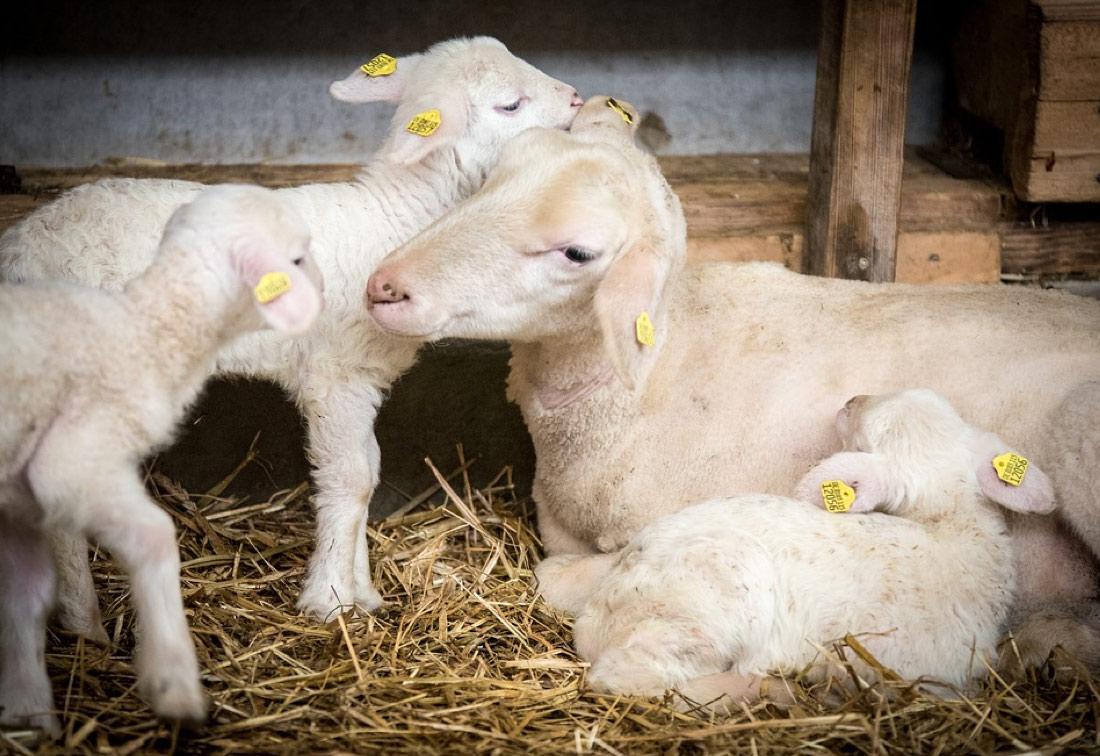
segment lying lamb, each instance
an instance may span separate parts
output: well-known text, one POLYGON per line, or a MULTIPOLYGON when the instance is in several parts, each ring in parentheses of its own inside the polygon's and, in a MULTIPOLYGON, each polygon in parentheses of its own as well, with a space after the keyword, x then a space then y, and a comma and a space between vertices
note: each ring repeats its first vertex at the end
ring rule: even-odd
MULTIPOLYGON (((386 259, 368 282, 367 297, 374 320, 391 332, 429 339, 452 337, 510 339, 513 352, 508 390, 523 412, 538 457, 534 493, 543 542, 549 554, 617 551, 648 523, 693 502, 744 490, 786 494, 811 464, 835 448, 831 409, 859 391, 890 393, 919 381, 944 395, 973 422, 1032 452, 1038 463, 1050 470, 1055 413, 1079 384, 1100 380, 1100 302, 1049 291, 995 286, 879 285, 798 275, 773 264, 708 264, 683 269, 686 243, 682 210, 653 160, 623 138, 631 126, 623 121, 618 135, 608 134, 607 121, 589 127, 582 111, 571 134, 533 128, 509 145, 481 191, 386 259)), ((1013 544, 1019 555, 1018 644, 1034 644, 1033 660, 1063 640, 1080 656, 1100 666, 1100 629, 1082 621, 1079 606, 1096 606, 1097 577, 1090 554, 1051 516, 1012 519, 1013 544)), ((1100 471, 1087 467, 1078 479, 1052 475, 1061 507, 1096 521, 1094 497, 1100 471)), ((1100 416, 1080 416, 1080 454, 1087 460, 1100 452, 1095 436, 1100 416)), ((606 98, 592 98, 584 110, 606 108, 606 98)))
POLYGON ((239 335, 269 327, 285 335, 305 332, 320 311, 319 275, 308 255, 310 239, 306 224, 287 200, 265 189, 229 185, 206 190, 170 217, 152 266, 118 293, 61 284, 0 287, 0 467, 0 724, 26 723, 59 733, 44 658, 45 622, 53 601, 54 568, 45 538, 57 530, 88 534, 105 546, 129 573, 138 631, 135 664, 140 687, 157 714, 172 719, 200 720, 206 714, 197 661, 184 615, 179 582, 179 560, 172 520, 146 493, 138 468, 143 457, 171 441, 176 425, 204 383, 219 349, 239 335))
MULTIPOLYGON (((768 672, 797 673, 812 664, 810 678, 827 675, 830 664, 819 655, 820 645, 849 634, 868 634, 861 643, 886 667, 909 679, 925 677, 956 687, 982 675, 992 659, 1012 600, 1014 572, 1010 541, 999 504, 1020 512, 1050 512, 1055 504, 1050 481, 1036 466, 1027 466, 1017 486, 999 478, 993 462, 1011 451, 998 437, 967 425, 941 396, 927 390, 909 390, 896 395, 852 398, 838 414, 836 426, 847 450, 816 465, 799 485, 799 499, 760 495, 715 499, 684 508, 646 525, 621 552, 594 556, 562 555, 548 558, 535 569, 541 591, 549 604, 576 614, 575 641, 578 653, 592 664, 588 679, 594 688, 615 693, 658 695, 673 687, 700 704, 724 696, 755 699, 768 672), (847 484, 851 511, 883 511, 863 516, 830 514, 822 506, 822 485, 847 484)), ((856 659, 856 671, 869 682, 877 679, 876 669, 856 659)))
MULTIPOLYGON (((261 377, 276 381, 294 396, 308 426, 308 449, 316 483, 317 544, 298 606, 322 621, 353 605, 369 612, 383 603, 371 580, 366 535, 367 507, 379 476, 380 452, 372 430, 377 410, 390 384, 413 364, 418 345, 380 333, 362 308, 362 284, 382 257, 478 188, 507 140, 532 126, 567 128, 582 103, 573 88, 553 79, 512 55, 498 40, 482 37, 441 42, 422 54, 390 60, 379 58, 329 88, 335 98, 349 102, 391 101, 397 104, 392 131, 383 149, 354 182, 312 185, 279 190, 310 223, 317 262, 328 280, 327 308, 310 336, 291 345, 265 335, 253 337, 220 354, 217 372, 261 377)), ((201 191, 199 184, 156 180, 108 180, 77 189, 36 212, 0 238, 0 274, 8 280, 70 280, 115 290, 147 267, 156 236, 171 212, 201 191)), ((71 629, 92 634, 98 626, 79 593, 91 583, 86 573, 66 575, 65 620, 71 629)), ((83 558, 64 562, 83 566, 83 558)))

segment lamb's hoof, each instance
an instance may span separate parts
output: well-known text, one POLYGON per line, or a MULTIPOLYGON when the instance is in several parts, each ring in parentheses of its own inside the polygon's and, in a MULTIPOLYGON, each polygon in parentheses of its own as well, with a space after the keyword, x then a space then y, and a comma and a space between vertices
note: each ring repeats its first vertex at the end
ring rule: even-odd
POLYGON ((319 589, 308 583, 296 604, 302 613, 324 623, 332 622, 339 615, 354 610, 364 615, 376 613, 386 605, 383 599, 371 583, 360 585, 354 595, 354 603, 343 603, 337 600, 337 596, 352 596, 352 590, 340 591, 329 586, 319 589))
POLYGON ((59 612, 57 619, 59 626, 66 631, 82 637, 88 641, 100 646, 109 646, 111 642, 109 637, 101 620, 99 610, 97 605, 94 614, 79 614, 68 612, 59 612))
POLYGON ((14 696, 12 691, 0 691, 0 727, 24 727, 38 729, 53 740, 61 736, 60 720, 51 711, 53 707, 52 695, 47 689, 45 699, 41 696, 14 696))
POLYGON ((381 594, 376 590, 371 582, 367 581, 365 585, 361 584, 357 582, 355 600, 356 610, 361 614, 365 615, 376 614, 385 608, 385 602, 381 594))
POLYGON ((188 725, 200 725, 206 720, 208 707, 206 696, 197 677, 166 671, 152 674, 150 679, 144 680, 141 687, 143 694, 159 718, 188 725))

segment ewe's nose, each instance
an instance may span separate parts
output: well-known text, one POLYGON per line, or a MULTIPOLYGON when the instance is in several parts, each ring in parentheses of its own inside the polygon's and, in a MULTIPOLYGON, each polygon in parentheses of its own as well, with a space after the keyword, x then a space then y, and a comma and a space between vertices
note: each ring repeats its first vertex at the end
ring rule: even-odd
POLYGON ((368 307, 377 304, 393 303, 403 301, 409 298, 404 288, 391 274, 384 271, 377 271, 368 280, 366 295, 368 307))

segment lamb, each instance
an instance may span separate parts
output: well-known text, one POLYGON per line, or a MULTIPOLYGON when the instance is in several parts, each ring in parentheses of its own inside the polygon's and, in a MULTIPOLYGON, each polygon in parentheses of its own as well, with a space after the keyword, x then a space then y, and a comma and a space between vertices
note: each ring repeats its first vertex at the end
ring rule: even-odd
MULTIPOLYGON (((533 439, 537 460, 533 494, 547 554, 611 552, 621 548, 646 524, 691 503, 742 490, 782 495, 837 443, 829 421, 832 409, 857 392, 890 393, 919 382, 943 394, 966 418, 1033 454, 1036 464, 1050 469, 1055 411, 1078 386, 1100 379, 1100 303, 1056 292, 1007 287, 883 285, 804 276, 769 263, 683 265, 686 244, 683 213, 654 160, 624 140, 585 128, 583 111, 572 134, 533 129, 509 145, 482 190, 388 257, 369 279, 366 296, 373 319, 390 332, 429 340, 450 337, 508 339, 513 346, 508 395, 519 405, 533 439)), ((1019 562, 1018 600, 1012 625, 1018 644, 1035 644, 1031 658, 1045 658, 1052 645, 1063 640, 1084 660, 1100 666, 1100 630, 1081 619, 1081 606, 1097 607, 1094 557, 1053 517, 1009 518, 1019 562)), ((1095 519, 1096 468, 1086 468, 1079 479, 1052 474, 1061 507, 1095 519)), ((1097 454, 1096 435, 1088 429, 1079 436, 1083 458, 1097 454)), ((1100 417, 1078 414, 1077 428, 1096 428, 1100 417)), ((605 98, 592 98, 584 109, 606 107, 605 98)))
POLYGON ((288 200, 262 188, 227 185, 206 190, 170 217, 152 265, 120 293, 56 284, 0 287, 0 386, 0 654, 0 724, 26 723, 59 734, 44 658, 45 621, 53 600, 54 574, 46 537, 52 531, 89 534, 110 550, 129 574, 139 633, 135 661, 140 688, 158 715, 171 719, 200 720, 206 714, 197 661, 184 615, 179 582, 179 559, 172 520, 146 493, 138 468, 143 457, 171 441, 176 425, 203 385, 219 348, 240 335, 269 327, 288 345, 311 325, 321 308, 320 275, 309 257, 309 229, 288 200))
MULTIPOLYGON (((560 555, 545 559, 536 569, 541 592, 551 605, 576 614, 575 641, 578 653, 592 664, 588 677, 591 687, 608 692, 654 696, 674 687, 696 702, 724 707, 740 698, 757 698, 768 672, 797 673, 809 666, 811 679, 829 675, 830 663, 819 656, 820 645, 849 634, 869 634, 862 643, 882 665, 907 679, 932 678, 936 685, 959 687, 984 674, 995 653, 1012 598, 1014 571, 1009 535, 999 504, 1018 512, 1050 512, 1055 504, 1050 480, 1034 465, 1025 466, 1019 484, 1000 479, 993 461, 1013 452, 997 437, 968 426, 940 395, 920 388, 886 396, 854 396, 838 413, 836 427, 846 449, 816 465, 798 485, 797 499, 757 494, 715 499, 687 507, 644 526, 618 554, 560 555), (822 485, 850 485, 844 504, 867 515, 829 514, 822 506, 822 485)), ((856 659, 857 672, 870 682, 879 679, 879 671, 856 659)))
MULTIPOLYGON (((306 217, 313 235, 316 260, 329 282, 328 305, 312 334, 291 344, 260 334, 235 344, 220 354, 216 372, 264 378, 280 383, 295 399, 308 425, 308 454, 314 468, 317 543, 299 601, 299 608, 321 621, 353 607, 366 612, 377 610, 384 601, 372 584, 366 536, 368 504, 379 477, 380 451, 371 429, 379 406, 391 383, 414 363, 418 344, 381 333, 362 308, 361 285, 383 256, 479 187, 505 141, 532 126, 567 128, 582 103, 574 90, 515 57, 496 39, 482 37, 444 41, 417 55, 398 58, 393 64, 382 57, 368 75, 359 69, 330 87, 331 95, 346 102, 390 101, 397 104, 392 131, 384 146, 355 182, 302 186, 278 191, 306 217)), ((169 215, 203 188, 195 183, 152 180, 109 180, 79 188, 34 213, 0 239, 0 276, 12 281, 63 279, 116 290, 148 266, 152 241, 169 215)), ((88 611, 87 574, 65 575, 62 619, 75 631, 96 634, 97 621, 88 611)), ((65 563, 83 565, 83 558, 65 563)))

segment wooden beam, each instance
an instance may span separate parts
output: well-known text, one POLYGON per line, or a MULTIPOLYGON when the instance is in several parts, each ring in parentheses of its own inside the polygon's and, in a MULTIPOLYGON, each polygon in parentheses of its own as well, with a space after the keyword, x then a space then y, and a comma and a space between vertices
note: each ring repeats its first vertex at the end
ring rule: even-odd
POLYGON ((809 184, 806 271, 818 275, 878 281, 894 281, 907 98, 917 0, 828 0, 824 1, 816 84, 809 184))

